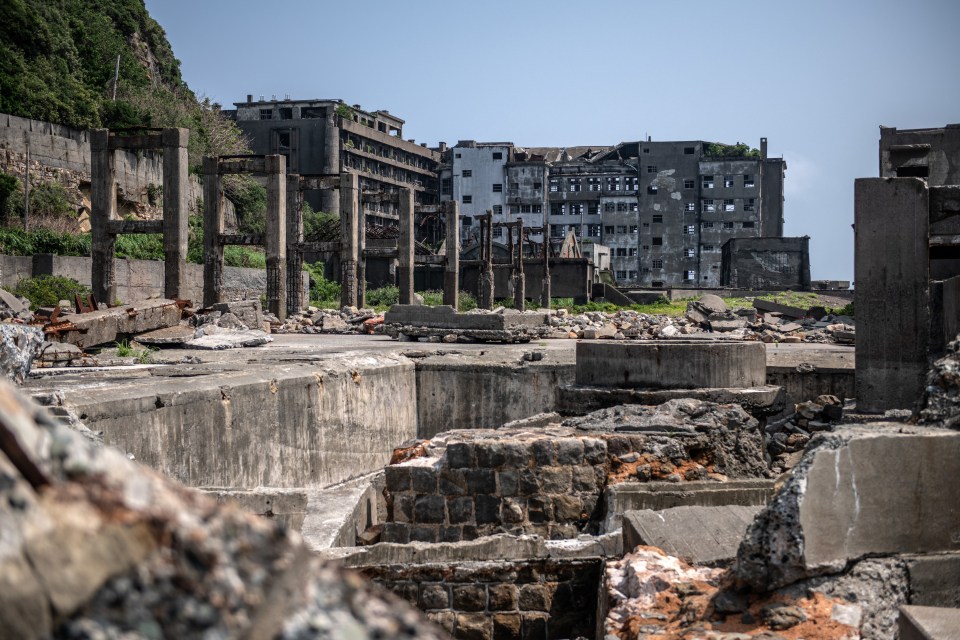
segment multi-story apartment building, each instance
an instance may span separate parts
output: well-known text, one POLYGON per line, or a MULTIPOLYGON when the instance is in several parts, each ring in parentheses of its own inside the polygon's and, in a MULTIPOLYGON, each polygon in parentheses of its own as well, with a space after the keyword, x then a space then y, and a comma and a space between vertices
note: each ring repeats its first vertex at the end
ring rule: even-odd
MULTIPOLYGON (((447 150, 445 161, 440 170, 441 199, 446 200, 454 199, 460 203, 461 227, 462 237, 467 238, 476 228, 474 218, 489 211, 493 213, 495 220, 503 221, 508 219, 506 172, 505 167, 511 159, 513 144, 509 142, 478 142, 466 140, 447 150)), ((494 240, 505 240, 504 228, 496 228, 493 232, 494 240)))
MULTIPOLYGON (((438 202, 439 191, 438 172, 442 151, 402 138, 403 120, 384 110, 367 112, 358 105, 348 106, 340 100, 263 100, 256 101, 248 94, 246 102, 235 103, 237 110, 230 112, 247 138, 254 153, 286 155, 289 172, 304 175, 334 175, 346 171, 358 173, 363 191, 394 192, 401 187, 413 188, 417 204, 433 204, 438 202)), ((364 202, 368 221, 377 224, 389 224, 398 218, 397 206, 390 202, 364 202)), ((339 193, 335 190, 305 193, 305 197, 312 207, 322 211, 339 212, 339 193)))

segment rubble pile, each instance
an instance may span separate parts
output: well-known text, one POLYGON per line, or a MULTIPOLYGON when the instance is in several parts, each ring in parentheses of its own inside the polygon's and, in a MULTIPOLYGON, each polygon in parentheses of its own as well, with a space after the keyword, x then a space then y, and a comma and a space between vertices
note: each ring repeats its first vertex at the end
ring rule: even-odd
POLYGON ((43 341, 43 334, 39 329, 18 324, 6 323, 0 323, 0 377, 4 377, 18 383, 22 383, 30 371, 32 363, 40 351, 43 341))
POLYGON ((30 302, 26 298, 18 297, 4 289, 0 288, 0 322, 29 323, 33 320, 34 315, 30 308, 30 302))
POLYGON ((131 461, 114 449, 94 446, 63 425, 53 424, 43 411, 0 380, 0 499, 0 626, 10 638, 99 638, 144 637, 210 638, 243 637, 274 638, 356 637, 443 637, 442 632, 404 602, 313 556, 296 536, 270 520, 247 514, 235 506, 221 505, 131 461))
POLYGON ((274 329, 278 333, 294 333, 317 334, 322 333, 343 334, 374 333, 377 326, 383 323, 383 314, 371 309, 359 309, 355 307, 344 307, 340 310, 319 308, 313 306, 309 306, 298 313, 291 315, 282 323, 278 322, 274 329))
POLYGON ((932 368, 927 374, 925 390, 915 413, 915 420, 922 424, 936 425, 955 429, 960 428, 960 335, 949 344, 946 355, 935 362, 932 368))
POLYGON ((781 419, 768 422, 764 429, 766 448, 770 456, 772 469, 778 473, 782 473, 797 465, 812 436, 818 433, 833 431, 843 418, 843 403, 834 395, 821 395, 814 401, 803 402, 795 405, 793 413, 781 419))

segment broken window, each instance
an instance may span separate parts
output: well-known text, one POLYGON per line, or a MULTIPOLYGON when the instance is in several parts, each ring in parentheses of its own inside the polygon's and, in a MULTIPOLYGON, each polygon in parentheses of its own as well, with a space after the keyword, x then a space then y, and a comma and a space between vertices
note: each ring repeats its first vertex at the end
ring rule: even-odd
POLYGON ((735 204, 733 199, 725 199, 723 205, 725 212, 730 212, 735 211, 735 204))
POLYGON ((754 228, 756 224, 752 221, 744 221, 742 224, 742 228, 754 228))
POLYGON ((618 202, 617 205, 617 211, 620 212, 624 212, 628 211, 628 203, 624 202, 618 202))
POLYGON ((472 177, 472 170, 467 169, 463 169, 461 173, 462 177, 472 177))
POLYGON ((561 203, 551 203, 551 215, 564 215, 564 205, 561 203))
POLYGON ((744 200, 743 210, 749 212, 755 211, 755 198, 749 198, 744 200))
POLYGON ((533 189, 536 190, 542 190, 542 182, 534 182, 533 185, 533 189))
POLYGON ((714 246, 712 245, 702 245, 702 251, 705 252, 710 252, 714 251, 714 246))
POLYGON ((462 219, 462 226, 468 226, 466 227, 472 226, 472 217, 468 216, 464 216, 462 219))
POLYGON ((653 173, 657 173, 657 166, 655 165, 647 165, 646 170, 648 174, 653 173))
MULTIPOLYGON (((493 214, 497 216, 501 216, 503 211, 502 206, 503 205, 494 205, 492 208, 493 214)), ((511 213, 516 213, 513 209, 511 213)))
POLYGON ((695 257, 695 250, 692 248, 689 248, 685 249, 685 257, 687 258, 691 258, 695 257))
POLYGON ((472 195, 463 195, 462 198, 462 203, 465 204, 472 204, 472 195))
POLYGON ((619 248, 619 247, 614 249, 615 253, 615 257, 626 257, 627 253, 626 252, 626 248, 619 248))
POLYGON ((261 108, 259 111, 259 120, 269 120, 273 119, 273 110, 269 108, 261 108))
POLYGON ((626 275, 626 271, 623 271, 619 270, 615 272, 616 274, 616 279, 619 280, 625 280, 627 276, 626 275))
POLYGON ((600 202, 591 202, 587 204, 587 215, 598 215, 601 213, 600 206, 600 202))
POLYGON ((651 284, 652 287, 657 288, 661 288, 665 285, 663 281, 653 281, 651 284))
POLYGON ((695 203, 693 202, 689 202, 685 204, 685 211, 691 212, 695 211, 695 203))
POLYGON ((326 111, 324 108, 314 107, 302 107, 300 113, 301 119, 311 119, 326 118, 326 111))
POLYGON ((715 226, 713 222, 703 222, 701 226, 704 229, 711 229, 715 226))
POLYGON ((628 256, 633 257, 637 256, 639 250, 635 247, 631 247, 629 248, 628 249, 628 256))
POLYGON ((614 212, 615 210, 615 204, 611 202, 606 202, 604 205, 604 211, 607 212, 614 212))
POLYGON ((568 188, 570 192, 581 192, 581 179, 577 178, 569 178, 568 181, 568 188))
POLYGON ((663 222, 663 218, 662 214, 656 214, 652 216, 652 222, 655 223, 661 223, 663 222))
POLYGON ((632 280, 636 280, 637 278, 637 271, 633 270, 632 270, 628 272, 628 278, 632 280))
POLYGON ((452 182, 451 178, 443 178, 441 181, 441 195, 452 195, 452 182))
POLYGON ((599 192, 601 189, 600 178, 591 177, 593 178, 588 178, 588 190, 592 192, 599 192))
POLYGON ((746 188, 755 188, 755 182, 753 176, 750 174, 745 174, 743 177, 743 186, 746 188))
POLYGON ((543 213, 543 209, 542 205, 538 204, 534 204, 536 205, 532 205, 532 209, 531 212, 533 213, 537 213, 541 214, 543 213))
POLYGON ((702 188, 706 189, 710 189, 714 188, 714 175, 703 175, 702 178, 702 188))
POLYGON ((593 224, 587 226, 587 235, 593 237, 599 237, 601 234, 601 225, 593 224))
POLYGON ((695 225, 686 225, 685 228, 685 234, 688 235, 694 235, 695 233, 695 225))
POLYGON ((495 160, 502 160, 503 156, 502 152, 493 152, 492 155, 492 159, 495 160))
POLYGON ((558 192, 560 187, 560 183, 559 179, 550 179, 549 188, 550 192, 558 192))
POLYGON ((638 226, 636 225, 631 225, 630 228, 630 233, 633 234, 637 234, 639 230, 638 226))
POLYGON ((725 176, 724 181, 724 187, 726 188, 730 188, 734 186, 734 176, 725 176))
POLYGON ((496 183, 492 185, 492 191, 495 193, 502 193, 503 189, 503 187, 502 183, 496 183))
POLYGON ((629 191, 636 191, 638 187, 638 178, 634 176, 628 176, 624 178, 624 190, 629 191))
POLYGON ((583 215, 583 203, 571 203, 567 206, 569 206, 569 215, 583 215))
POLYGON ((503 228, 501 227, 494 227, 493 230, 492 237, 497 238, 502 238, 503 234, 503 228))
POLYGON ((565 235, 564 226, 562 225, 551 225, 551 237, 562 237, 565 235))
POLYGON ((620 177, 607 177, 607 191, 620 191, 620 177))
POLYGON ((527 204, 523 205, 520 205, 519 210, 520 213, 531 213, 531 205, 527 204))
POLYGON ((647 186, 647 193, 651 195, 656 195, 658 192, 658 186, 652 184, 647 186))
POLYGON ((704 199, 702 202, 702 211, 708 213, 715 212, 715 207, 713 199, 704 199))
POLYGON ((292 107, 282 107, 278 109, 279 119, 284 120, 289 120, 293 119, 293 111, 292 107))
POLYGON ((683 188, 686 189, 694 189, 695 187, 695 180, 693 179, 684 179, 683 184, 683 188))
POLYGON ((730 230, 734 228, 734 223, 732 222, 723 222, 723 229, 728 230, 730 230))
POLYGON ((639 204, 636 202, 631 202, 629 208, 630 212, 638 212, 639 210, 639 204))
POLYGON ((663 238, 661 237, 653 237, 651 240, 651 244, 654 246, 662 246, 663 244, 663 238))
POLYGON ((619 234, 626 234, 627 232, 627 226, 625 225, 618 225, 616 228, 616 232, 619 234))
POLYGON ((684 147, 683 151, 685 155, 693 155, 695 152, 695 147, 684 147))
POLYGON ((685 273, 684 281, 688 282, 692 282, 695 278, 695 272, 692 270, 686 270, 685 273))
POLYGON ((663 260, 661 259, 654 259, 652 262, 652 268, 655 269, 662 269, 663 267, 663 260))

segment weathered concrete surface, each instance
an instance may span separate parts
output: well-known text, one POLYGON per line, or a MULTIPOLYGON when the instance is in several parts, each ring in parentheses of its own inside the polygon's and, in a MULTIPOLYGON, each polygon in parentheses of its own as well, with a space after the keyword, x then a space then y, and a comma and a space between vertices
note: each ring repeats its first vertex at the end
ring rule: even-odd
POLYGON ((173 300, 157 299, 137 302, 129 305, 79 314, 68 314, 61 316, 62 320, 70 321, 77 327, 77 331, 68 331, 63 334, 62 341, 69 342, 85 348, 113 342, 132 335, 179 324, 181 311, 173 300))
POLYGON ((960 432, 892 424, 877 423, 843 429, 817 438, 776 497, 751 526, 738 554, 737 577, 758 589, 769 590, 815 575, 839 572, 852 561, 871 555, 956 551, 959 546, 960 504, 951 488, 960 474, 960 432))
POLYGON ((300 487, 332 484, 384 467, 395 445, 416 436, 416 385, 413 361, 394 355, 355 355, 310 364, 261 361, 257 367, 250 367, 243 353, 220 364, 183 365, 175 370, 157 367, 112 377, 64 376, 35 382, 32 389, 63 387, 65 403, 76 411, 91 430, 103 432, 104 441, 134 455, 139 460, 191 486, 252 487, 300 487))
POLYGON ((630 511, 623 515, 624 550, 632 550, 641 545, 657 547, 670 555, 692 564, 712 564, 732 560, 748 526, 762 507, 728 505, 724 506, 680 506, 657 511, 650 510, 630 511))
POLYGON ((908 605, 903 605, 900 609, 899 626, 900 640, 960 640, 960 609, 954 609, 908 605))
POLYGON ((17 383, 22 383, 29 374, 33 360, 39 355, 44 339, 42 331, 38 328, 8 323, 0 323, 0 377, 5 377, 17 383))
POLYGON ((666 389, 689 388, 743 388, 763 386, 766 382, 766 362, 764 345, 758 342, 722 342, 653 341, 647 342, 582 342, 577 345, 576 385, 592 386, 666 389))
POLYGON ((629 511, 650 510, 656 511, 684 506, 714 507, 727 505, 760 507, 767 504, 774 492, 774 481, 763 479, 746 479, 723 482, 709 481, 690 481, 680 484, 672 482, 627 482, 610 485, 604 491, 605 518, 603 531, 610 532, 620 527, 621 515, 629 511))
POLYGON ((393 305, 385 315, 384 321, 388 324, 408 325, 416 327, 501 331, 513 326, 535 327, 545 325, 549 314, 528 312, 524 313, 513 310, 505 310, 501 313, 459 313, 451 306, 393 305))
POLYGON ((268 518, 280 521, 291 531, 300 531, 308 503, 307 491, 303 489, 289 489, 263 488, 254 489, 202 488, 202 492, 216 500, 218 504, 233 503, 248 512, 268 518))
POLYGON ((906 556, 904 560, 909 575, 910 591, 910 604, 935 607, 947 607, 960 608, 960 553, 906 556))
POLYGON ((383 470, 324 489, 308 489, 307 494, 306 514, 301 531, 305 544, 315 551, 340 547, 354 547, 357 543, 357 537, 367 529, 382 522, 387 514, 383 495, 384 475, 383 470))
POLYGON ((705 401, 725 404, 732 403, 740 404, 755 415, 770 415, 782 412, 785 407, 785 393, 781 387, 769 385, 757 388, 737 389, 625 389, 570 386, 562 384, 557 391, 557 409, 567 415, 580 415, 600 409, 625 404, 658 405, 673 399, 690 398, 705 401))

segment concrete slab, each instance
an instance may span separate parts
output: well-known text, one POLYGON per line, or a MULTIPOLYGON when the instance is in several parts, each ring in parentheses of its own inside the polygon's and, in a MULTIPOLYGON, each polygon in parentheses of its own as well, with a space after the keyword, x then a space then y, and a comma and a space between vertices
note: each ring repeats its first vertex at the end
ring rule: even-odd
POLYGON ((623 517, 624 550, 631 550, 640 545, 654 546, 691 564, 713 564, 732 560, 736 555, 741 540, 747 528, 762 507, 754 506, 736 506, 728 505, 715 507, 683 506, 657 511, 647 510, 626 512, 623 517))
POLYGON ((156 299, 136 302, 132 304, 80 314, 68 314, 61 316, 61 320, 70 321, 77 327, 77 331, 68 331, 63 334, 62 341, 71 343, 86 348, 113 342, 120 339, 160 328, 178 325, 181 317, 181 310, 173 300, 156 299))
POLYGON ((291 530, 300 532, 307 506, 307 493, 305 489, 261 488, 252 489, 212 488, 203 488, 199 490, 221 503, 232 502, 247 511, 265 517, 282 521, 291 530))
POLYGON ((137 336, 137 341, 146 345, 181 345, 193 339, 197 330, 193 327, 185 325, 175 325, 177 326, 167 327, 141 334, 137 336))
POLYGON ((576 385, 583 386, 664 389, 715 388, 743 388, 763 386, 766 382, 766 352, 762 342, 711 342, 679 341, 603 342, 592 343, 584 342, 576 344, 577 362, 576 385))
POLYGON ((745 389, 720 389, 716 388, 696 389, 626 389, 587 387, 564 385, 557 389, 557 410, 567 415, 583 415, 599 409, 625 404, 658 405, 673 399, 688 398, 719 403, 738 403, 755 415, 773 415, 781 412, 785 407, 785 395, 782 387, 770 385, 745 389))
POLYGON ((933 607, 943 607, 960 608, 960 553, 907 556, 904 560, 909 574, 910 592, 909 600, 912 604, 933 607))
POLYGON ((383 318, 386 324, 408 325, 414 327, 472 330, 502 331, 512 326, 522 326, 533 327, 546 325, 547 314, 531 312, 525 313, 506 309, 501 313, 459 313, 450 306, 444 305, 436 306, 414 305, 393 305, 383 318))
POLYGON ((900 607, 899 628, 900 640, 960 640, 960 609, 953 609, 906 605, 900 607))

